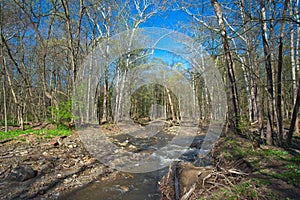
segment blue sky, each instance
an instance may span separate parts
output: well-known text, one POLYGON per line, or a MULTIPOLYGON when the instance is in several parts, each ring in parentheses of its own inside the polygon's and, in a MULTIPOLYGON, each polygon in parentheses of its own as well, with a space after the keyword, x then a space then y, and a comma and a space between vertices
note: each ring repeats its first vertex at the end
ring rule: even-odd
MULTIPOLYGON (((179 10, 175 11, 169 11, 159 15, 154 16, 151 18, 145 23, 141 25, 141 28, 152 27, 165 28, 178 31, 179 32, 191 36, 192 34, 187 32, 182 29, 182 25, 186 25, 190 20, 190 17, 185 13, 182 11, 179 10)), ((154 58, 158 58, 165 62, 170 66, 174 65, 179 62, 183 64, 182 68, 183 67, 187 69, 191 67, 189 63, 181 57, 172 52, 167 51, 165 50, 155 49, 154 54, 150 59, 151 60, 154 58)))
POLYGON ((176 10, 178 11, 168 11, 158 15, 156 15, 151 18, 143 24, 142 23, 141 27, 157 27, 166 28, 179 31, 179 32, 183 32, 182 26, 187 24, 190 20, 190 18, 187 14, 182 11, 176 10))

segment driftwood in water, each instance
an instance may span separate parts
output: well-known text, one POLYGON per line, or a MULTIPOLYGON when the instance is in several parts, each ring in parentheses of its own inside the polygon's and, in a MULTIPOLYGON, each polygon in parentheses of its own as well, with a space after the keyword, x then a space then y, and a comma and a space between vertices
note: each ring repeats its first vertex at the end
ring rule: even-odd
POLYGON ((169 166, 169 170, 167 174, 162 179, 160 183, 160 189, 162 193, 162 200, 175 200, 179 199, 181 200, 188 199, 188 198, 195 189, 197 184, 199 180, 203 180, 207 175, 213 171, 214 170, 210 167, 196 167, 192 164, 190 163, 174 163, 169 166))
POLYGON ((168 172, 161 180, 159 184, 160 186, 160 190, 162 193, 162 200, 174 200, 175 198, 174 180, 174 165, 172 164, 170 164, 168 172))
POLYGON ((175 163, 174 166, 174 182, 175 196, 175 200, 179 200, 179 185, 178 176, 177 167, 177 163, 175 163))
POLYGON ((196 167, 191 163, 182 163, 174 163, 169 166, 169 170, 167 174, 161 180, 160 185, 160 189, 162 193, 162 200, 178 200, 199 199, 199 195, 211 192, 215 189, 222 187, 223 188, 231 188, 234 184, 240 180, 242 176, 247 176, 248 174, 234 168, 225 169, 220 167, 210 167, 212 166, 204 167, 196 167))

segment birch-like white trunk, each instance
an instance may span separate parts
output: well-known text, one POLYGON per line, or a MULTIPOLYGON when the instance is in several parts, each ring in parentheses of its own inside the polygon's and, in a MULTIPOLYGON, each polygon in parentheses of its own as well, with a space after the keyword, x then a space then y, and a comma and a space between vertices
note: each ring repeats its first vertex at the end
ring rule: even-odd
MULTIPOLYGON (((293 13, 296 14, 297 23, 296 26, 296 45, 293 49, 293 52, 292 49, 292 44, 294 47, 294 41, 293 42, 292 39, 294 40, 294 33, 293 25, 291 24, 292 27, 291 28, 293 32, 293 33, 291 32, 291 52, 292 56, 295 55, 294 60, 294 65, 292 65, 292 69, 293 89, 293 100, 294 104, 296 103, 297 95, 297 78, 299 78, 300 61, 300 16, 299 11, 300 1, 298 0, 296 2, 296 6, 294 6, 294 9, 293 13), (294 50, 295 48, 295 52, 294 50)), ((299 133, 299 119, 300 118, 296 117, 295 130, 295 134, 299 133)), ((290 13, 292 10, 291 6, 292 4, 292 0, 291 0, 290 5, 290 13)))
POLYGON ((260 0, 261 15, 262 19, 261 30, 264 52, 265 65, 267 81, 267 142, 269 145, 273 145, 273 136, 274 126, 273 122, 274 118, 274 97, 273 88, 274 90, 273 83, 272 60, 270 46, 270 45, 267 32, 268 32, 267 24, 266 9, 265 3, 264 0, 260 0))

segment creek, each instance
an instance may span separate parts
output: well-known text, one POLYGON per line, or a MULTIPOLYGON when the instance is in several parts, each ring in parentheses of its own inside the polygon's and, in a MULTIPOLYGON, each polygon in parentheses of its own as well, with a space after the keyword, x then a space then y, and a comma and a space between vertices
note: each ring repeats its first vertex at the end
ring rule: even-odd
MULTIPOLYGON (((160 179, 168 172, 168 166, 164 163, 170 163, 170 159, 165 157, 164 155, 157 154, 156 156, 160 161, 159 165, 165 166, 157 170, 145 173, 137 173, 119 172, 116 177, 112 179, 100 180, 94 182, 69 193, 61 196, 61 199, 78 200, 85 200, 83 199, 92 200, 116 200, 120 199, 125 200, 153 200, 160 199, 159 184, 160 179)), ((121 134, 111 137, 111 141, 129 151, 140 152, 148 152, 153 155, 160 148, 170 142, 175 137, 174 133, 170 133, 169 131, 159 131, 155 136, 148 138, 131 137, 127 134, 121 134)), ((179 158, 172 160, 173 161, 196 162, 198 151, 204 138, 204 135, 196 135, 186 150, 179 158)), ((175 143, 165 150, 167 155, 177 154, 180 147, 177 148, 175 143)))

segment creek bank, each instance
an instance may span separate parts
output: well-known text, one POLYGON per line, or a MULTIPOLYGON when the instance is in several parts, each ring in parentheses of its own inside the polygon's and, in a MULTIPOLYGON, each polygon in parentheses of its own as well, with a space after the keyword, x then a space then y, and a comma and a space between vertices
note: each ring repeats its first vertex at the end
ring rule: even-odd
POLYGON ((15 140, 10 140, 0 144, 0 193, 1 199, 55 199, 59 198, 61 194, 76 188, 84 186, 93 181, 102 177, 112 177, 116 175, 115 171, 110 169, 97 161, 86 151, 77 134, 74 133, 69 136, 59 136, 49 139, 45 139, 41 140, 36 134, 27 134, 21 135, 15 140))
MULTIPOLYGON (((75 132, 69 136, 64 135, 51 138, 47 138, 46 135, 39 135, 32 133, 28 133, 20 135, 13 139, 2 140, 0 144, 0 193, 1 199, 62 199, 84 188, 91 186, 93 192, 97 189, 92 187, 99 187, 89 183, 97 183, 101 187, 107 185, 111 185, 110 190, 115 190, 120 191, 122 195, 133 191, 137 191, 138 195, 144 195, 147 189, 152 193, 148 195, 150 199, 159 199, 158 181, 167 171, 163 169, 162 171, 138 176, 133 176, 127 173, 121 173, 107 167, 95 159, 85 148, 77 133, 75 132), (124 177, 123 184, 118 184, 118 179, 124 177), (148 185, 146 190, 141 189, 144 185, 148 185), (139 183, 136 185, 130 184, 130 181, 139 183)), ((173 126, 168 128, 168 133, 162 132, 151 138, 129 138, 126 132, 133 132, 141 128, 137 124, 130 125, 126 124, 122 127, 123 133, 117 126, 109 125, 103 127, 105 134, 109 136, 112 142, 119 146, 121 151, 142 152, 145 154, 151 154, 157 149, 163 146, 175 136, 178 127, 173 126)), ((195 158, 196 154, 194 150, 190 148, 189 154, 183 155, 183 159, 192 160, 195 158)), ((202 141, 203 135, 199 135, 192 144, 193 147, 199 147, 199 142, 202 141)), ((157 124, 152 124, 152 128, 156 129, 157 124)), ((102 195, 108 191, 103 191, 102 195)))
MULTIPOLYGON (((199 134, 192 143, 189 151, 181 157, 181 162, 172 165, 158 172, 138 175, 118 172, 107 167, 96 160, 84 147, 76 132, 69 136, 59 136, 48 139, 41 139, 34 134, 27 134, 21 135, 15 140, 8 140, 0 142, 0 193, 1 199, 74 199, 91 198, 96 199, 100 196, 111 194, 105 199, 121 199, 125 197, 138 199, 144 195, 149 199, 214 199, 296 199, 300 195, 299 180, 300 174, 296 171, 292 174, 293 166, 299 167, 299 153, 292 154, 282 149, 264 145, 256 146, 250 140, 238 135, 231 135, 219 139, 211 154, 212 160, 195 166, 190 162, 194 162, 197 151, 203 139, 203 135, 199 134), (175 175, 175 171, 177 175, 177 189, 175 189, 175 175), (284 174, 287 177, 281 178, 284 174)), ((155 151, 155 143, 157 148, 161 147, 175 135, 175 128, 170 128, 168 134, 161 133, 151 139, 134 139, 123 133, 119 133, 117 128, 108 125, 111 141, 124 150, 135 152, 143 152, 151 154, 155 151)))
MULTIPOLYGON (((261 144, 256 146, 256 142, 248 138, 247 135, 228 134, 226 137, 221 137, 211 153, 211 160, 212 166, 205 167, 198 167, 186 162, 176 163, 170 166, 167 174, 160 180, 160 189, 162 193, 162 200, 186 200, 213 199, 217 200, 226 199, 299 199, 300 193, 300 170, 299 172, 300 163, 299 144, 297 148, 285 149, 261 144)), ((300 137, 295 143, 300 144, 300 137)))
MULTIPOLYGON (((161 199, 161 194, 159 190, 159 181, 168 171, 167 163, 165 167, 161 168, 157 166, 159 170, 147 172, 148 173, 127 173, 119 172, 117 176, 113 179, 102 181, 96 181, 84 187, 76 189, 66 194, 61 198, 65 199, 106 199, 106 200, 110 199, 114 200, 118 199, 127 200, 135 199, 152 200, 157 200, 161 199)), ((145 137, 141 134, 135 138, 126 133, 128 132, 135 133, 136 129, 140 127, 126 125, 125 127, 122 127, 123 133, 110 134, 108 131, 105 135, 110 135, 110 141, 120 148, 119 153, 124 151, 126 152, 141 153, 149 156, 153 156, 162 162, 159 163, 161 164, 172 162, 168 156, 177 153, 179 147, 173 147, 169 149, 165 149, 165 155, 156 154, 157 150, 164 146, 178 134, 178 127, 175 126, 166 128, 157 132, 154 136, 149 137, 145 137)), ((190 146, 184 154, 173 160, 179 160, 187 162, 194 162, 196 158, 198 150, 205 136, 199 132, 190 145, 190 146)), ((112 160, 112 162, 117 163, 121 160, 118 158, 112 160)))

